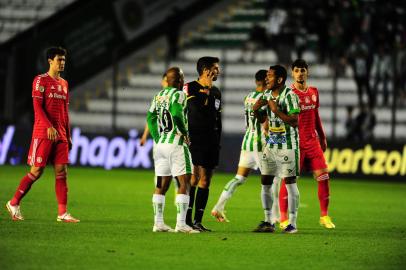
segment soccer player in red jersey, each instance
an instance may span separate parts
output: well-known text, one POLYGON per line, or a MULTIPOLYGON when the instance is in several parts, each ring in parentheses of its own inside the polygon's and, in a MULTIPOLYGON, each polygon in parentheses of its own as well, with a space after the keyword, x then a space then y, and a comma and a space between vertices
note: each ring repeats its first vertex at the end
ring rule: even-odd
MULTIPOLYGON (((314 177, 318 183, 318 195, 321 211, 320 220, 320 224, 326 228, 331 229, 336 228, 328 214, 329 198, 329 178, 328 167, 323 154, 327 147, 326 137, 322 125, 318 110, 319 106, 319 96, 317 88, 312 86, 307 86, 308 70, 308 65, 303 59, 296 59, 291 66, 292 71, 292 75, 294 82, 291 87, 298 97, 301 111, 299 115, 299 120, 298 124, 299 128, 300 146, 300 167, 302 171, 307 170, 312 172, 314 177)), ((279 197, 281 227, 284 227, 288 221, 288 217, 287 212, 288 208, 287 191, 284 181, 282 181, 279 197)))
POLYGON ((20 210, 20 202, 30 189, 33 183, 41 177, 47 162, 53 163, 55 174, 55 188, 58 205, 58 211, 57 222, 71 222, 76 223, 80 221, 72 216, 67 212, 67 167, 69 150, 72 144, 71 139, 68 110, 69 99, 68 82, 59 76, 64 71, 66 58, 66 50, 60 47, 52 47, 47 50, 46 55, 49 66, 49 72, 36 76, 33 81, 32 92, 35 120, 33 128, 32 139, 27 162, 31 167, 29 173, 21 179, 21 181, 13 198, 7 202, 6 207, 14 221, 24 220, 20 210))

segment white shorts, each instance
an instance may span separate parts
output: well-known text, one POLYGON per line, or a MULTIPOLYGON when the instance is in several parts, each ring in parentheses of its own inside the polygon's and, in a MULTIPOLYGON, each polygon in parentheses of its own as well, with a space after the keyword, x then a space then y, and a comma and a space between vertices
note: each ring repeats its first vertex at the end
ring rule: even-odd
POLYGON ((276 176, 282 178, 295 176, 299 175, 299 149, 273 149, 266 147, 263 153, 261 161, 261 166, 267 170, 271 175, 276 176))
POLYGON ((262 175, 272 175, 266 166, 264 168, 261 161, 263 157, 263 153, 261 152, 251 151, 241 150, 241 152, 238 166, 241 167, 257 170, 259 168, 260 171, 262 175))
POLYGON ((188 147, 186 145, 164 144, 157 144, 154 146, 153 157, 154 157, 155 173, 156 176, 173 176, 173 177, 187 174, 191 174, 192 170, 192 166, 191 157, 188 147))

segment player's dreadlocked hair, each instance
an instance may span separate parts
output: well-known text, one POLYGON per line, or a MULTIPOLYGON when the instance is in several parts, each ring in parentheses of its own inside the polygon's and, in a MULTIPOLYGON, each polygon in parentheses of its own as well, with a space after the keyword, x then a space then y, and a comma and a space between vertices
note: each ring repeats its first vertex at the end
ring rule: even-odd
POLYGON ((279 65, 273 65, 275 66, 270 66, 269 70, 274 70, 275 76, 276 74, 277 79, 280 78, 282 78, 283 79, 282 84, 284 84, 286 80, 287 76, 287 72, 285 68, 283 66, 279 65))
POLYGON ((220 61, 218 57, 215 57, 206 56, 199 58, 197 62, 197 71, 199 75, 199 76, 203 74, 204 69, 210 69, 215 63, 219 63, 220 61))
POLYGON ((56 55, 65 56, 67 53, 66 49, 65 49, 61 47, 51 47, 46 50, 46 55, 47 59, 46 60, 50 59, 54 59, 56 55))
POLYGON ((265 80, 267 76, 267 70, 259 70, 255 75, 255 80, 260 82, 261 81, 265 81, 265 80))
POLYGON ((300 68, 306 68, 304 69, 308 70, 308 65, 305 60, 301 59, 297 59, 292 63, 291 67, 292 71, 295 67, 300 68))

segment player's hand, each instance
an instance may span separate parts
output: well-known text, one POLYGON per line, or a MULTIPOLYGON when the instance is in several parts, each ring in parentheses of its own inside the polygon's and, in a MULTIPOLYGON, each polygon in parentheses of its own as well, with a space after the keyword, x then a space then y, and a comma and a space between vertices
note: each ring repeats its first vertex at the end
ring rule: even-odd
POLYGON ((268 103, 270 108, 273 113, 275 113, 277 110, 277 105, 275 101, 275 100, 270 99, 268 103))
POLYGON ((58 134, 57 130, 53 127, 49 127, 47 130, 47 135, 48 139, 52 141, 56 141, 57 137, 58 139, 58 134))
POLYGON ((212 86, 212 84, 214 76, 215 76, 213 71, 207 70, 206 75, 207 80, 206 80, 208 84, 207 87, 210 89, 212 86))
POLYGON ((147 138, 145 137, 141 137, 141 139, 139 141, 140 146, 144 146, 147 140, 147 138))
POLYGON ((73 138, 69 137, 68 142, 68 149, 71 150, 72 148, 73 143, 72 145, 72 139, 73 138))
POLYGON ((253 105, 252 109, 255 111, 259 110, 262 107, 267 104, 267 101, 264 99, 260 99, 253 105))
POLYGON ((184 140, 187 145, 190 146, 191 143, 190 140, 189 136, 184 136, 184 140))
POLYGON ((323 152, 325 152, 327 148, 327 143, 326 139, 324 139, 320 138, 320 145, 323 152))

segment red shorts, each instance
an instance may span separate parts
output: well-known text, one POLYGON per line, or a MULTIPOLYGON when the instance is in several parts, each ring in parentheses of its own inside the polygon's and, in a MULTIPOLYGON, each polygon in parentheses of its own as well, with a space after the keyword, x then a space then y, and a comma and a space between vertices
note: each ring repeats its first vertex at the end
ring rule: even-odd
POLYGON ((300 167, 301 171, 310 171, 312 172, 316 170, 327 169, 328 167, 322 150, 318 141, 316 141, 313 145, 312 147, 302 148, 300 148, 300 167))
POLYGON ((68 142, 59 141, 53 142, 48 139, 38 138, 32 138, 31 144, 28 156, 27 163, 28 165, 38 167, 45 167, 48 162, 55 164, 69 164, 69 149, 68 142))

